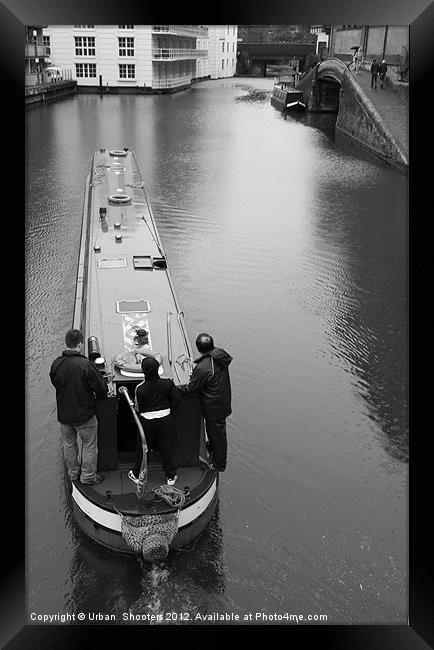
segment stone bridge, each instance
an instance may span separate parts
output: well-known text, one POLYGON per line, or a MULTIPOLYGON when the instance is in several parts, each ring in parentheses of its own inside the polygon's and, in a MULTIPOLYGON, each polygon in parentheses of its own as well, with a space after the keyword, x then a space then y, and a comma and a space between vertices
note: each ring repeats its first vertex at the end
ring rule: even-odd
POLYGON ((380 158, 404 171, 408 169, 408 153, 400 142, 393 134, 362 87, 358 84, 356 79, 341 60, 334 58, 330 58, 318 64, 297 83, 297 89, 302 91, 307 110, 313 112, 337 112, 336 132, 344 137, 353 141, 362 147, 369 150, 380 158))

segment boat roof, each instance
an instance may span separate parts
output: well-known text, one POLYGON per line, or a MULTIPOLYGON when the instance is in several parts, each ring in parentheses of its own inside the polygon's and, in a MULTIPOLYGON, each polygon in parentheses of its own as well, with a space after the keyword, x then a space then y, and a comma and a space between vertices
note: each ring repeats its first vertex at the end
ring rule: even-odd
MULTIPOLYGON (((112 150, 100 149, 94 153, 92 169, 88 179, 87 219, 88 223, 87 234, 88 274, 83 276, 86 288, 82 298, 85 305, 85 318, 82 327, 86 337, 96 336, 107 365, 113 370, 112 360, 122 352, 133 348, 137 328, 144 328, 150 333, 147 347, 151 353, 160 353, 163 358, 164 375, 172 378, 177 385, 188 382, 188 364, 181 362, 191 355, 191 347, 186 330, 178 313, 180 309, 168 269, 164 268, 165 255, 157 229, 149 200, 134 153, 127 150, 112 150), (172 364, 169 363, 168 337, 172 343, 172 364), (170 331, 168 335, 168 314, 170 331)), ((128 381, 128 376, 116 370, 115 380, 128 381)), ((140 379, 140 374, 131 378, 140 379)))

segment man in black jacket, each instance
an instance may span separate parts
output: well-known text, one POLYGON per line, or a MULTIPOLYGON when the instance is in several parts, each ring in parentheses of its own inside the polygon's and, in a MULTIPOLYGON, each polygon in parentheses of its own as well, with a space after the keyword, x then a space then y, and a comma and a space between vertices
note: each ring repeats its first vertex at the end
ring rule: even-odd
POLYGON ((370 71, 371 71, 371 88, 373 88, 377 89, 377 80, 379 72, 380 66, 380 64, 375 60, 377 59, 373 59, 373 60, 370 71))
POLYGON ((385 59, 383 59, 379 66, 379 72, 381 87, 382 88, 384 87, 384 83, 387 71, 387 65, 385 59))
POLYGON ((219 471, 224 471, 226 467, 227 455, 226 419, 231 413, 231 387, 228 367, 233 358, 224 350, 214 347, 213 339, 209 334, 203 333, 196 338, 196 346, 201 356, 195 360, 195 367, 188 383, 184 388, 185 391, 199 395, 206 424, 206 430, 209 443, 209 448, 213 461, 214 467, 219 471))
POLYGON ((90 485, 102 482, 105 476, 97 473, 97 419, 95 415, 96 399, 106 399, 108 392, 107 382, 91 361, 81 353, 83 342, 83 335, 81 331, 76 329, 71 329, 66 333, 65 340, 67 348, 52 364, 50 372, 50 379, 56 390, 57 414, 60 425, 63 443, 64 459, 71 480, 78 480, 80 475, 81 483, 90 485), (82 445, 82 452, 81 469, 78 459, 77 434, 81 437, 82 445))

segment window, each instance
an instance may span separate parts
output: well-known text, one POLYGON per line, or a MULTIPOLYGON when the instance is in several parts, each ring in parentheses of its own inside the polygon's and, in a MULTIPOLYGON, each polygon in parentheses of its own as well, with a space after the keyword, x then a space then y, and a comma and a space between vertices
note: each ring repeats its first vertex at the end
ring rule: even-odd
POLYGON ((118 25, 119 29, 134 29, 134 25, 118 25))
POLYGON ((224 60, 222 60, 222 69, 224 69, 224 60))
POLYGON ((224 42, 222 42, 222 52, 224 52, 224 42))
POLYGON ((119 56, 134 56, 134 38, 126 37, 118 37, 119 45, 119 56))
POLYGON ((45 52, 49 55, 51 54, 50 45, 50 36, 43 36, 43 45, 47 48, 47 52, 45 52))
POLYGON ((232 59, 232 67, 234 67, 234 59, 232 59))
POLYGON ((135 79, 135 65, 133 64, 119 64, 119 78, 124 79, 135 79))
POLYGON ((229 52, 229 42, 228 41, 226 45, 227 45, 226 51, 229 52))
POLYGON ((74 37, 75 43, 75 56, 95 56, 95 37, 74 37))
POLYGON ((76 63, 76 78, 96 78, 96 64, 92 63, 88 64, 89 63, 76 63))
POLYGON ((234 53, 235 44, 233 41, 232 46, 232 50, 234 53))
POLYGON ((74 25, 74 28, 82 29, 86 29, 86 28, 90 29, 94 28, 94 25, 74 25))

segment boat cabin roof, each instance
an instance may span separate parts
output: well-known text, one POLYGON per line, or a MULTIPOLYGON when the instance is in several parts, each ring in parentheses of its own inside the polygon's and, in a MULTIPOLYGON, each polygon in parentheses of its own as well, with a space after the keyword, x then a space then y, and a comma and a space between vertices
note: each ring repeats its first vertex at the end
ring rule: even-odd
MULTIPOLYGON (((130 151, 100 149, 95 153, 89 181, 87 242, 89 259, 85 299, 85 324, 83 328, 86 337, 97 336, 106 365, 114 369, 112 363, 115 356, 135 349, 134 340, 137 329, 142 328, 149 333, 146 348, 154 354, 158 352, 163 358, 164 375, 172 377, 176 384, 188 382, 188 366, 184 361, 190 354, 191 348, 178 316, 179 308, 169 272, 165 267, 166 256, 163 250, 144 184, 134 154, 130 151), (169 349, 169 338, 171 342, 171 356, 169 349), (173 366, 176 361, 176 372, 173 366)), ((115 370, 116 381, 141 380, 141 373, 130 376, 115 370)))

